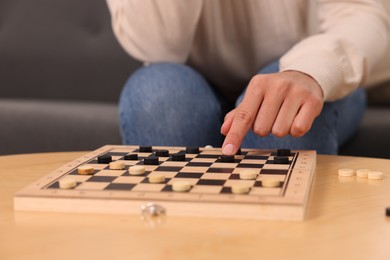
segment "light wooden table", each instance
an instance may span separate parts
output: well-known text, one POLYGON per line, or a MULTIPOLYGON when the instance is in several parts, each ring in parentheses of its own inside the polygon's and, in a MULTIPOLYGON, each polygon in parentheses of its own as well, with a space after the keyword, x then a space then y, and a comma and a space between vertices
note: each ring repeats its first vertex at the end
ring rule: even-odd
POLYGON ((234 259, 390 259, 390 218, 385 217, 385 208, 390 206, 390 160, 335 156, 318 156, 317 172, 310 197, 306 221, 300 222, 265 221, 174 217, 168 215, 163 224, 152 227, 141 220, 140 216, 128 215, 63 214, 57 213, 13 212, 13 194, 17 191, 65 163, 81 156, 86 152, 66 153, 34 154, 7 156, 0 156, 0 259, 234 259), (366 168, 385 172, 385 178, 381 181, 371 181, 354 177, 341 179, 336 175, 339 168, 366 168))

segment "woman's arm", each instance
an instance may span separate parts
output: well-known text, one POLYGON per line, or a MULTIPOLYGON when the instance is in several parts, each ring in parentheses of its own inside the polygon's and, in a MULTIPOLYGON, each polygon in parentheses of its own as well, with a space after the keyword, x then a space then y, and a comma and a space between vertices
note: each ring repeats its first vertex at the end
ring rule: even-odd
POLYGON ((389 25, 388 18, 382 5, 380 0, 318 0, 317 3, 320 26, 320 30, 319 34, 309 37, 298 43, 287 53, 281 58, 281 71, 290 70, 300 71, 310 76, 316 80, 322 88, 324 95, 324 99, 328 101, 341 98, 349 94, 363 82, 374 65, 378 61, 385 51, 387 44, 389 25))

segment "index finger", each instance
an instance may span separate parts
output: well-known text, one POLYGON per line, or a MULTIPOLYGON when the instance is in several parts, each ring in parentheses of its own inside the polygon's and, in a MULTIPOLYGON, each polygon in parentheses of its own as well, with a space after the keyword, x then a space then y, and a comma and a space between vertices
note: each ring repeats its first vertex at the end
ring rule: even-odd
POLYGON ((226 155, 234 155, 239 148, 244 138, 247 133, 251 128, 253 124, 263 99, 263 96, 260 89, 258 87, 249 85, 243 100, 241 104, 237 107, 235 115, 233 121, 222 146, 222 153, 226 155))

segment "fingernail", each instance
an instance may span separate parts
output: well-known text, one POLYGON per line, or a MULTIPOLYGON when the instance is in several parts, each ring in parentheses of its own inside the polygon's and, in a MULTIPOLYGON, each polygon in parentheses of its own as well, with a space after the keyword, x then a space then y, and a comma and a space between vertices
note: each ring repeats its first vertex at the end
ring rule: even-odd
POLYGON ((231 144, 226 144, 223 148, 222 152, 223 152, 224 155, 232 155, 234 150, 234 146, 231 144))

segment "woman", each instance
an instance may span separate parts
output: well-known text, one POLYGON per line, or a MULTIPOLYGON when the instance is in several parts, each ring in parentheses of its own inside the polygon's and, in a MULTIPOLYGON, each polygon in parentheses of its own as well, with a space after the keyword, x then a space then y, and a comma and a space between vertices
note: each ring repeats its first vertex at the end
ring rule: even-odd
POLYGON ((389 22, 381 2, 377 0, 356 0, 334 1, 330 0, 306 1, 277 0, 273 1, 255 0, 194 0, 190 1, 172 0, 108 0, 114 32, 124 49, 133 57, 144 62, 145 66, 133 73, 124 87, 120 100, 120 117, 123 140, 125 144, 202 146, 207 144, 222 146, 224 155, 235 154, 240 146, 248 148, 270 148, 313 149, 326 154, 336 154, 339 148, 357 129, 365 108, 365 92, 359 87, 368 76, 370 70, 385 51, 389 22), (314 30, 309 18, 310 10, 317 10, 318 29, 314 30))

